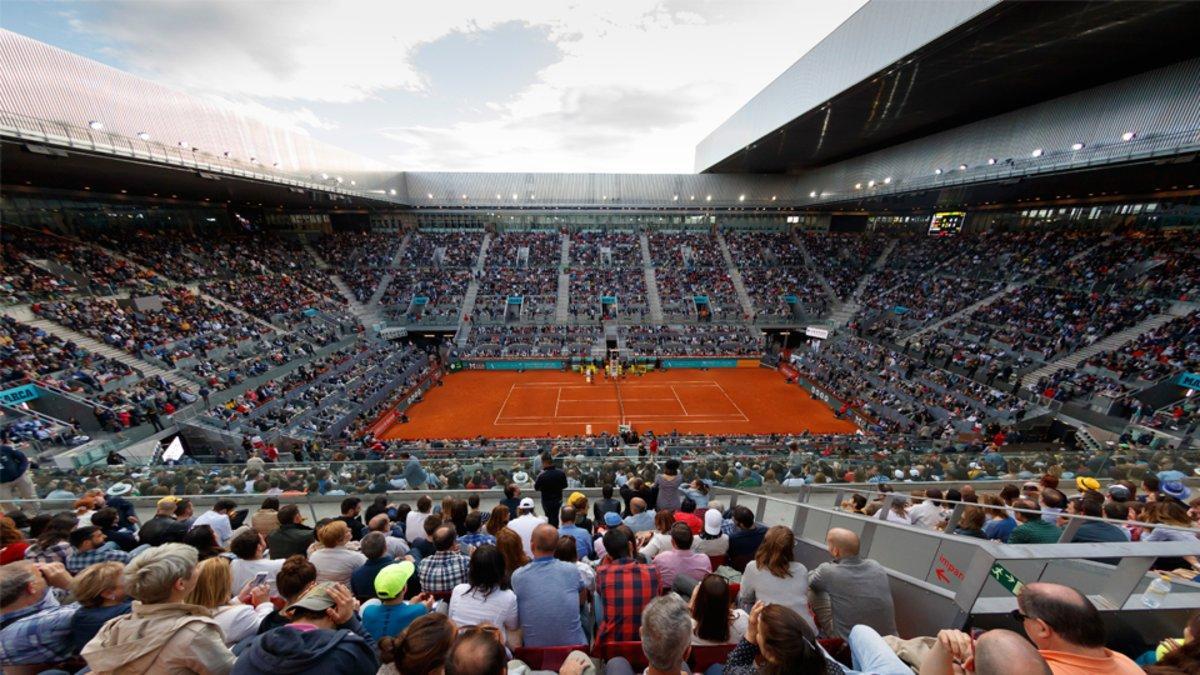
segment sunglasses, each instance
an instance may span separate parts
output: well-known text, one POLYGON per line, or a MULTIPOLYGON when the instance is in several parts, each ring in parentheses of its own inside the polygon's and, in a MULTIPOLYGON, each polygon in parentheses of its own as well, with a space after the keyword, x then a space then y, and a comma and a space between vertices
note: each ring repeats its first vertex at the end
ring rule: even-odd
POLYGON ((1022 623, 1027 620, 1033 620, 1033 617, 1023 614, 1020 609, 1013 609, 1009 614, 1014 621, 1018 623, 1022 623))
POLYGON ((458 633, 465 636, 480 633, 485 634, 491 637, 497 641, 503 643, 503 639, 500 627, 485 623, 464 628, 458 633))

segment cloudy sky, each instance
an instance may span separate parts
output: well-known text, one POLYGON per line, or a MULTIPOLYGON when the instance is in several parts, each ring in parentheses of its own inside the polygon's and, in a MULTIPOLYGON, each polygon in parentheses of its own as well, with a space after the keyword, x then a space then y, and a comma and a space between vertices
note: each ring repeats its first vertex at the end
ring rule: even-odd
POLYGON ((313 136, 405 170, 692 172, 695 144, 861 6, 865 0, 551 0, 337 1, 182 0, 67 2, 4 0, 2 27, 145 77, 301 127, 313 136))

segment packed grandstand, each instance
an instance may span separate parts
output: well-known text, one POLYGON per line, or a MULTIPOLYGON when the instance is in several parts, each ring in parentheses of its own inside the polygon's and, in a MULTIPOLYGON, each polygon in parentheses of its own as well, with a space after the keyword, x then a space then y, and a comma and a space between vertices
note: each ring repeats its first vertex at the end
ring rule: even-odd
POLYGON ((1123 3, 920 2, 873 0, 699 144, 696 174, 486 174, 383 171, 351 154, 1 29, 0 53, 17 66, 0 75, 3 194, 0 211, 0 670, 6 673, 331 673, 363 675, 920 673, 1182 674, 1200 672, 1200 266, 1200 96, 1194 39, 1162 40, 1197 20, 1197 4, 1123 3), (159 121, 234 150, 160 142, 157 128, 123 124, 144 101, 182 101, 190 116, 159 121), (245 148, 283 137, 295 152, 268 167, 245 148), (846 55, 866 50, 887 86, 844 65, 846 55), (992 37, 1052 31, 1028 52, 992 37), (970 96, 925 83, 951 79, 989 83, 970 96), (85 106, 68 83, 77 76, 103 83, 85 106), (1093 55, 1120 48, 1130 63, 1107 73, 1093 55), (1033 63, 1045 72, 1032 88, 1021 73, 1033 63), (783 105, 779 94, 803 83, 804 96, 783 105))

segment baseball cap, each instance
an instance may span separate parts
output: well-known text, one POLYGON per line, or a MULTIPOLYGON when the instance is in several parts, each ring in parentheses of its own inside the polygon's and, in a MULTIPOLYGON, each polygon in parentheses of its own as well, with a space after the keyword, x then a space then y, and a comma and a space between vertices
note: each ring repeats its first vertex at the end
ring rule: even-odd
POLYGON ((710 535, 716 536, 721 534, 721 528, 723 520, 721 513, 714 509, 710 509, 705 513, 704 526, 704 532, 710 535))
POLYGON ((180 498, 172 495, 170 496, 165 496, 159 499, 156 505, 160 507, 168 504, 173 505, 178 504, 181 500, 180 498))
POLYGON ((414 564, 408 560, 389 565, 380 570, 375 579, 374 586, 376 594, 381 600, 394 599, 403 595, 408 582, 415 570, 414 564))
POLYGON ((285 608, 284 612, 289 613, 298 608, 302 608, 318 612, 323 611, 332 607, 336 604, 328 592, 337 584, 327 581, 316 584, 297 601, 285 608))
POLYGON ((534 503, 532 499, 528 497, 524 497, 519 503, 518 508, 521 509, 534 509, 534 503))
POLYGON ((618 513, 609 511, 604 514, 604 521, 605 525, 611 528, 621 525, 622 519, 618 513))
POLYGON ((1112 484, 1107 488, 1107 492, 1116 500, 1127 500, 1130 496, 1130 492, 1126 486, 1119 484, 1112 484))
POLYGON ((576 506, 581 503, 585 503, 587 499, 583 493, 579 492, 574 492, 569 495, 566 503, 572 506, 576 506))
POLYGON ((1075 482, 1078 490, 1083 491, 1099 491, 1101 486, 1099 482, 1094 478, 1090 477, 1077 477, 1075 482))

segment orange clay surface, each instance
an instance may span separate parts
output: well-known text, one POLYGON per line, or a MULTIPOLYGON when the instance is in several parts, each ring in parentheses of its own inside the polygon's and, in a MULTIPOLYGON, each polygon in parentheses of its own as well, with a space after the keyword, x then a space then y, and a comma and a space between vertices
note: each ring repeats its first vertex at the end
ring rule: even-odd
POLYGON ((408 409, 409 423, 392 425, 382 436, 387 439, 540 437, 585 434, 590 423, 592 433, 615 432, 622 419, 639 431, 717 434, 822 433, 853 433, 857 427, 850 421, 837 419, 832 410, 795 385, 788 385, 778 372, 762 368, 700 370, 682 369, 624 377, 618 384, 601 377, 589 385, 582 374, 557 372, 464 371, 445 375, 444 386, 431 388, 422 401, 408 409))

